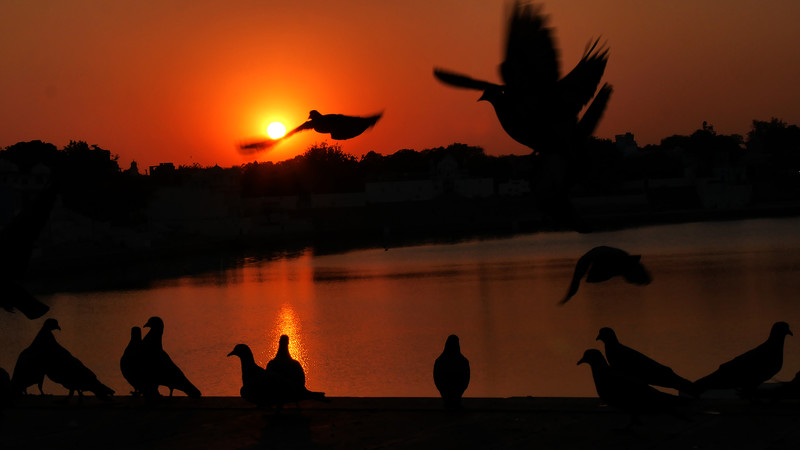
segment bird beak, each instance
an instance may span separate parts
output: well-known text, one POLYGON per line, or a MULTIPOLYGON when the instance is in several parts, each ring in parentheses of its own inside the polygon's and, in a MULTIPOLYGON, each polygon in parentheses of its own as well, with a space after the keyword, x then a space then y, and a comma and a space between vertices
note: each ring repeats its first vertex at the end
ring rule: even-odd
POLYGON ((581 358, 577 363, 576 365, 579 365, 583 363, 587 363, 588 362, 584 359, 586 358, 581 358))
POLYGON ((792 334, 791 330, 788 330, 788 335, 793 336, 793 332, 792 334))
POLYGON ((228 354, 226 355, 229 357, 234 355, 234 352, 233 351, 228 354))
POLYGON ((596 342, 598 340, 600 340, 600 336, 599 334, 596 338, 596 342))

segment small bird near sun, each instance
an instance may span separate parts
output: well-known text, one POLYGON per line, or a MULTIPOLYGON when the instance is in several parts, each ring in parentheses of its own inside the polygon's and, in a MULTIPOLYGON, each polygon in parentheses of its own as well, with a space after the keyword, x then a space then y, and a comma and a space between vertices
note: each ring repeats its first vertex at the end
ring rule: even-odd
POLYGON ((267 128, 267 133, 271 140, 260 140, 242 143, 239 146, 240 153, 248 154, 267 149, 278 143, 283 141, 298 132, 305 130, 313 130, 322 134, 329 134, 333 140, 345 140, 357 137, 376 124, 383 114, 381 113, 365 117, 336 114, 322 114, 312 109, 306 122, 287 132, 285 126, 278 122, 271 123, 267 128))
POLYGON ((278 139, 282 137, 286 134, 286 127, 282 123, 278 122, 271 122, 267 127, 267 135, 272 139, 278 139))

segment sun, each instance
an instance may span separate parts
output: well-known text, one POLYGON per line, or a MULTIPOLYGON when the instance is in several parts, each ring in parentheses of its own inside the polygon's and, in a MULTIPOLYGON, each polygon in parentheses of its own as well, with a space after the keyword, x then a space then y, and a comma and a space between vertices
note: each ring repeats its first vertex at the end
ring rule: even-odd
POLYGON ((273 122, 268 125, 267 129, 267 133, 270 138, 274 139, 278 139, 284 136, 286 132, 286 128, 282 123, 278 122, 273 122))

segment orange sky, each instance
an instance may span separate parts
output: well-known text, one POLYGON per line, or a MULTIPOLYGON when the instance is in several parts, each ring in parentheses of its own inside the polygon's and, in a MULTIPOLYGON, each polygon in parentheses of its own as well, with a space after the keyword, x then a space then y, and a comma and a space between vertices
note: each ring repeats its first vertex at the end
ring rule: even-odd
MULTIPOLYGON (((94 143, 119 155, 123 168, 135 159, 141 167, 163 162, 231 166, 255 160, 285 160, 324 138, 313 132, 303 132, 267 153, 242 157, 235 148, 238 141, 264 135, 267 122, 278 119, 291 128, 305 120, 309 111, 363 115, 386 111, 378 126, 359 137, 342 143, 344 151, 357 155, 373 150, 386 155, 402 148, 422 149, 458 142, 482 146, 491 154, 525 153, 529 150, 505 136, 488 102, 476 103, 479 93, 451 88, 434 80, 431 68, 439 66, 498 82, 507 3, 495 0, 405 0, 401 2, 311 0, 282 2, 255 0, 130 1, 126 0, 4 0, 0 6, 0 147, 38 138, 63 147, 71 139, 94 143)), ((797 125, 800 121, 800 4, 791 0, 675 0, 668 2, 563 0, 544 3, 562 53, 562 72, 573 67, 590 38, 603 35, 611 50, 605 79, 616 88, 597 134, 604 138, 631 130, 640 144, 655 143, 667 135, 692 133, 706 120, 722 133, 747 133, 752 120, 776 117, 797 125)))

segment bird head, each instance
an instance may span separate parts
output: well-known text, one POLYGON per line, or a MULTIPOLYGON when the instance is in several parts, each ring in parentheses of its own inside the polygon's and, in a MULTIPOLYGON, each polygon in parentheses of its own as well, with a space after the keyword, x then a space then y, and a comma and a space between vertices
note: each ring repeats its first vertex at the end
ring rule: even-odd
POLYGON ((316 119, 322 116, 323 115, 316 110, 311 110, 308 118, 310 120, 316 119))
POLYGON ((772 327, 771 331, 770 336, 781 337, 788 335, 793 336, 793 334, 790 329, 788 323, 780 321, 782 322, 776 322, 772 327))
POLYGON ((596 339, 602 341, 606 344, 610 342, 617 342, 618 340, 615 333, 610 327, 604 327, 599 330, 599 333, 596 339))
POLYGON ((228 357, 233 356, 239 356, 240 358, 244 356, 248 355, 252 356, 252 352, 249 347, 245 344, 237 344, 231 352, 227 355, 228 357))
POLYGON ((53 330, 61 330, 61 329, 57 320, 53 318, 49 318, 44 322, 43 327, 43 329, 52 331, 53 330))
POLYGON ((452 334, 447 338, 444 349, 445 352, 460 353, 460 343, 459 339, 457 335, 452 334))
POLYGON ((144 326, 144 327, 154 329, 163 330, 164 328, 164 324, 163 320, 159 317, 157 316, 153 316, 148 320, 144 326))
POLYGON ((605 365, 607 364, 604 357, 600 351, 596 349, 589 349, 585 351, 583 357, 577 362, 577 366, 583 363, 586 363, 593 367, 605 365))

